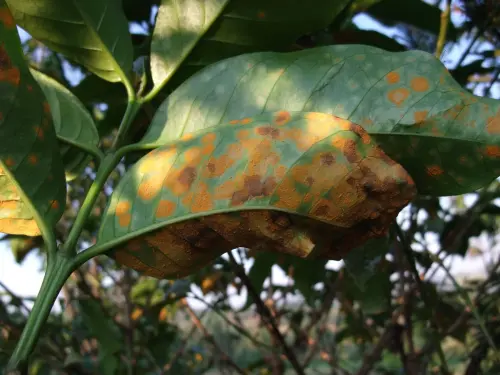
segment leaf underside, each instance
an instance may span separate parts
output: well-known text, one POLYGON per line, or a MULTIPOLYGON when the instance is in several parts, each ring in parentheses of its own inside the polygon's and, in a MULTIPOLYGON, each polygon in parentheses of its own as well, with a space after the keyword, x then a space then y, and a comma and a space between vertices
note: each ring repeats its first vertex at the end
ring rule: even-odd
POLYGON ((19 234, 34 236, 41 234, 44 226, 48 231, 58 220, 64 211, 66 188, 62 164, 60 160, 56 136, 52 124, 49 105, 45 100, 41 90, 31 75, 23 55, 15 23, 4 1, 0 0, 0 157, 0 233, 19 234))
POLYGON ((461 194, 480 188, 500 175, 500 106, 498 101, 474 96, 463 89, 451 76, 437 58, 423 51, 389 52, 373 47, 358 45, 335 45, 288 53, 265 52, 243 55, 216 63, 204 69, 176 89, 159 108, 148 131, 140 143, 153 145, 164 145, 188 132, 194 132, 236 118, 254 117, 260 114, 279 110, 329 113, 363 126, 389 156, 403 166, 415 180, 419 193, 439 196, 461 194))
POLYGON ((97 1, 79 0, 6 0, 18 25, 27 30, 34 38, 39 40, 52 50, 62 53, 74 61, 84 66, 92 72, 107 81, 116 82, 121 80, 132 71, 133 50, 132 43, 128 29, 128 25, 119 0, 101 0, 97 1))
POLYGON ((334 116, 317 113, 292 113, 282 111, 260 116, 254 120, 246 119, 226 123, 198 134, 187 135, 181 140, 150 152, 128 171, 114 192, 105 214, 98 241, 113 250, 112 255, 117 261, 151 276, 162 278, 179 278, 196 271, 221 254, 239 246, 281 252, 303 257, 338 259, 351 249, 370 239, 385 234, 389 224, 416 193, 413 181, 403 168, 387 157, 360 126, 334 116))

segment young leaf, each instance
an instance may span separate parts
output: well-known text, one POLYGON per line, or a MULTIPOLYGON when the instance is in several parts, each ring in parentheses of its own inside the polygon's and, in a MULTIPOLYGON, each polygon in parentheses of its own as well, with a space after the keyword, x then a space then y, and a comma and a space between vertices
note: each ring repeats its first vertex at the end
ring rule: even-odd
POLYGON ((146 155, 127 172, 113 193, 100 230, 97 245, 114 250, 112 256, 119 262, 157 278, 183 277, 198 270, 223 253, 240 246, 254 249, 275 251, 303 257, 310 256, 336 260, 367 240, 383 235, 400 210, 413 198, 416 192, 412 179, 403 168, 387 157, 360 126, 330 115, 318 113, 290 113, 282 111, 251 119, 235 120, 157 149, 146 155))
POLYGON ((151 48, 151 70, 155 86, 161 85, 180 67, 176 81, 180 82, 202 67, 225 58, 248 52, 281 49, 288 44, 292 45, 299 36, 328 26, 351 0, 326 1, 320 0, 305 1, 301 0, 241 0, 237 1, 221 0, 187 0, 183 1, 163 0, 158 12, 151 48))
POLYGON ((119 0, 101 0, 97 1, 79 0, 32 0, 28 1, 6 0, 17 23, 32 35, 53 50, 60 52, 102 78, 111 82, 124 81, 132 70, 133 51, 131 38, 128 29, 128 23, 125 17, 119 0))
POLYGON ((56 133, 60 141, 62 141, 61 153, 65 162, 66 176, 67 180, 72 180, 77 176, 89 161, 88 153, 95 155, 101 153, 97 146, 99 142, 99 136, 91 116, 77 97, 72 94, 69 90, 50 77, 31 68, 31 72, 41 87, 50 106, 52 116, 56 133))
POLYGON ((63 213, 65 202, 66 188, 62 163, 60 158, 56 135, 51 120, 49 104, 44 100, 43 93, 31 75, 23 55, 15 23, 4 1, 0 0, 0 129, 0 232, 33 236, 50 232, 63 213))
POLYGON ((392 53, 373 47, 358 45, 335 45, 289 53, 257 53, 239 56, 219 62, 198 73, 174 91, 159 108, 148 131, 140 143, 160 145, 178 138, 186 132, 193 132, 233 118, 253 117, 261 113, 278 110, 301 111, 314 111, 332 114, 363 126, 389 156, 403 166, 416 182, 419 193, 440 196, 466 193, 482 187, 500 175, 500 101, 473 96, 456 83, 438 59, 422 50, 392 53))

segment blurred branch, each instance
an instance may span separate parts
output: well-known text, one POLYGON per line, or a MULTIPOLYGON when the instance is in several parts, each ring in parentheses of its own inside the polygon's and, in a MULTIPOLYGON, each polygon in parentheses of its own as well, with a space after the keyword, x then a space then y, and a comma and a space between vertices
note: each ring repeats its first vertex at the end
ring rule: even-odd
POLYGON ((441 14, 440 28, 437 43, 435 54, 436 58, 440 59, 443 52, 446 41, 448 28, 450 21, 451 8, 451 4, 452 0, 445 0, 445 7, 441 14))
POLYGON ((242 266, 238 263, 231 252, 228 252, 231 263, 237 276, 240 278, 247 288, 248 292, 253 298, 260 315, 267 324, 266 325, 271 334, 281 345, 285 355, 292 365, 298 375, 305 375, 304 371, 295 355, 286 342, 283 336, 279 330, 273 317, 268 308, 264 303, 256 291, 242 266))

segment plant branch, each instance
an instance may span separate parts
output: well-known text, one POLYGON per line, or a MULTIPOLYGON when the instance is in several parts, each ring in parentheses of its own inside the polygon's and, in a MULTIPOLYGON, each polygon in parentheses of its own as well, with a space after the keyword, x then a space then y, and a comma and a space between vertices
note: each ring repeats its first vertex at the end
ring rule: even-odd
POLYGON ((443 52, 446 41, 448 28, 450 22, 451 8, 451 4, 452 0, 446 0, 445 7, 441 14, 440 29, 436 48, 435 55, 439 60, 443 52))
POLYGON ((29 356, 33 351, 35 347, 42 328, 50 313, 53 305, 62 287, 72 271, 71 261, 57 253, 54 257, 49 255, 47 269, 37 298, 19 340, 7 366, 7 375, 12 374, 17 374, 16 370, 24 374, 27 370, 29 356))
POLYGON ((254 288, 250 280, 242 267, 236 260, 231 252, 228 253, 231 263, 237 276, 240 278, 247 288, 248 292, 252 297, 262 318, 264 318, 266 325, 270 332, 281 345, 285 355, 292 365, 297 374, 301 375, 305 375, 303 368, 299 363, 298 360, 293 352, 287 344, 283 336, 279 330, 268 308, 264 303, 254 288))

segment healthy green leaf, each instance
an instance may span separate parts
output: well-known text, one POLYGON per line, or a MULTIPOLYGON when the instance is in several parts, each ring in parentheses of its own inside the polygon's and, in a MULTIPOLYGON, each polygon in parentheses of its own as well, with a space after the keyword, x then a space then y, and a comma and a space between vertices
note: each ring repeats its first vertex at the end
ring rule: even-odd
POLYGON ((183 1, 163 0, 158 13, 151 49, 151 68, 154 84, 159 86, 179 68, 174 84, 180 83, 202 67, 225 58, 249 52, 283 49, 292 44, 301 35, 327 27, 351 0, 324 1, 320 0, 305 1, 301 0, 241 0, 237 1, 219 0, 187 0, 183 1))
POLYGON ((63 213, 65 202, 66 188, 62 163, 60 158, 56 135, 51 121, 49 104, 45 100, 42 92, 30 72, 23 55, 15 23, 4 1, 0 0, 0 84, 0 232, 33 236, 51 232, 53 227, 63 213))
POLYGON ((186 0, 180 2, 176 0, 163 0, 159 8, 151 45, 151 56, 150 61, 152 78, 155 86, 161 85, 173 74, 188 55, 203 35, 217 18, 230 0, 186 0))
POLYGON ((111 82, 124 81, 132 70, 133 51, 131 38, 128 29, 128 25, 119 0, 101 0, 97 1, 81 0, 6 0, 18 24, 29 32, 34 38, 39 40, 53 50, 60 52, 102 78, 111 82))
POLYGON ((385 259, 385 255, 389 249, 389 241, 388 237, 383 237, 371 241, 358 247, 352 251, 343 258, 346 268, 360 290, 364 292, 367 284, 378 272, 379 264, 385 259))
POLYGON ((171 94, 157 111, 150 127, 141 144, 161 145, 176 139, 187 132, 194 132, 232 119, 257 116, 262 113, 279 110, 296 111, 313 111, 332 114, 363 126, 389 156, 403 166, 416 182, 419 193, 433 195, 450 195, 466 193, 482 187, 500 175, 500 101, 473 96, 456 83, 438 59, 422 50, 392 53, 373 47, 358 45, 329 46, 289 53, 258 53, 243 55, 211 65, 188 80, 171 94))
POLYGON ((261 115, 253 121, 248 119, 231 121, 150 152, 128 171, 113 193, 100 230, 97 245, 112 249, 116 260, 148 275, 159 278, 182 277, 198 270, 223 253, 240 246, 258 250, 275 251, 303 257, 321 257, 325 259, 338 259, 350 250, 370 239, 382 236, 400 211, 416 194, 412 179, 403 168, 387 157, 360 126, 330 115, 318 113, 291 113, 281 112, 261 115))
POLYGON ((85 153, 96 155, 101 152, 98 148, 99 136, 91 116, 81 102, 66 88, 50 77, 31 68, 31 72, 41 87, 50 106, 52 116, 56 133, 60 141, 62 141, 61 150, 66 171, 66 176, 67 180, 71 180, 77 177, 90 160, 89 156, 85 153))
POLYGON ((78 300, 78 306, 85 326, 88 327, 91 333, 98 341, 103 355, 116 353, 121 350, 123 343, 119 329, 109 317, 107 317, 99 304, 96 300, 88 298, 83 298, 78 300))

